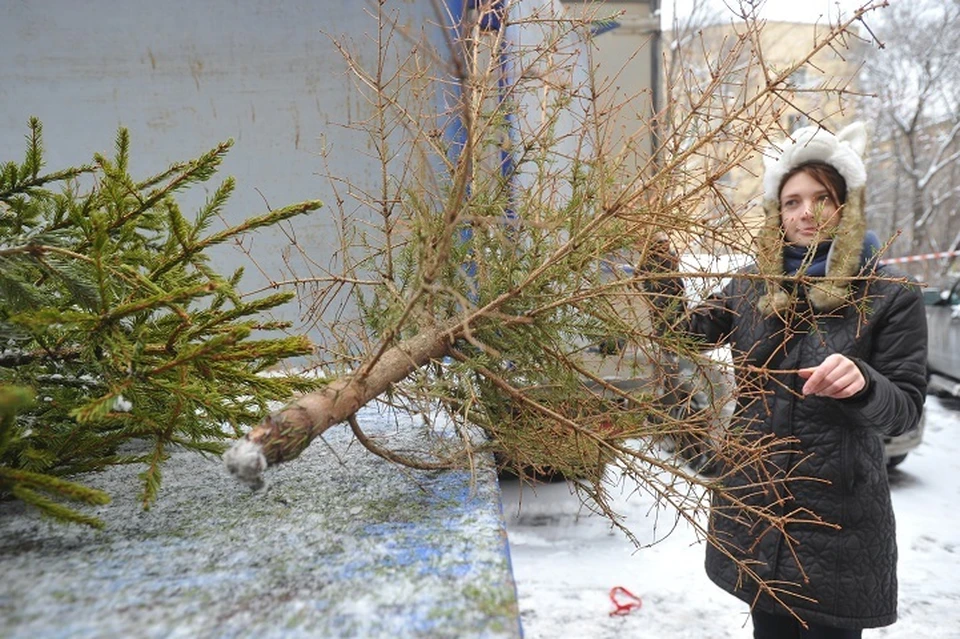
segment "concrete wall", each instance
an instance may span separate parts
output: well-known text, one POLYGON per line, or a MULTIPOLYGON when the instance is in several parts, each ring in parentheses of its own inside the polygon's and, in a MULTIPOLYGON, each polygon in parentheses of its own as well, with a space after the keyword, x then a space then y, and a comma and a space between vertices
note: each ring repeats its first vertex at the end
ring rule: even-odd
MULTIPOLYGON (((238 187, 226 210, 231 223, 275 207, 311 198, 334 202, 320 155, 324 142, 333 146, 337 172, 361 183, 377 172, 366 154, 367 139, 342 127, 368 115, 331 37, 345 40, 362 64, 374 64, 377 48, 365 34, 377 30, 366 3, 345 0, 222 0, 199 2, 188 0, 41 0, 0 2, 0 161, 22 160, 27 119, 37 115, 43 122, 50 170, 90 161, 94 152, 112 153, 117 127, 128 127, 132 137, 131 170, 135 177, 148 177, 176 161, 194 158, 229 137, 236 141, 216 181, 233 174, 238 187)), ((294 222, 298 239, 322 265, 328 262, 337 238, 332 206, 294 222)), ((285 269, 280 249, 288 242, 278 229, 267 229, 253 238, 252 250, 270 278, 283 279, 285 269)), ((434 11, 430 2, 388 2, 398 21, 416 37, 434 11)), ((217 252, 217 267, 225 273, 241 265, 247 266, 246 289, 266 282, 241 252, 227 247, 217 252)), ((181 197, 195 209, 217 185, 210 183, 181 197)), ((296 306, 289 306, 285 313, 296 318, 296 306)))
POLYGON ((625 143, 633 149, 628 165, 640 169, 650 156, 652 137, 645 126, 654 109, 658 81, 654 61, 659 29, 659 16, 654 14, 660 3, 656 0, 610 0, 600 3, 577 0, 564 0, 564 7, 574 15, 581 15, 595 20, 614 17, 619 26, 598 36, 592 41, 595 47, 590 56, 590 62, 594 70, 594 82, 601 94, 600 103, 611 115, 607 123, 609 137, 603 142, 612 154, 620 153, 625 143))

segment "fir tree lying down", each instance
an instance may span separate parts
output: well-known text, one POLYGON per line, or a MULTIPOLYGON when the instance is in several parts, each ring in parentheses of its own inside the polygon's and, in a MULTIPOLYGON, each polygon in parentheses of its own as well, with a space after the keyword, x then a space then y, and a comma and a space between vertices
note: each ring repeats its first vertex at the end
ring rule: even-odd
POLYGON ((137 180, 128 173, 130 138, 125 128, 118 131, 114 158, 95 155, 91 164, 45 174, 40 121, 30 120, 25 161, 0 165, 0 498, 14 497, 58 518, 99 526, 104 522, 63 505, 64 501, 104 504, 109 496, 63 478, 117 464, 141 464, 142 502, 146 508, 158 497, 163 464, 173 446, 215 456, 223 452, 223 439, 240 435, 259 421, 270 403, 316 387, 318 382, 297 376, 260 374, 287 358, 311 353, 311 344, 304 336, 266 337, 263 332, 286 328, 283 323, 265 320, 265 313, 292 298, 292 291, 252 299, 239 295, 240 270, 226 277, 211 267, 208 249, 246 233, 321 208, 320 201, 308 201, 281 208, 219 231, 211 230, 234 188, 233 178, 224 179, 199 210, 187 216, 178 206, 176 194, 211 179, 232 143, 224 143, 195 160, 176 164, 156 175, 137 180))

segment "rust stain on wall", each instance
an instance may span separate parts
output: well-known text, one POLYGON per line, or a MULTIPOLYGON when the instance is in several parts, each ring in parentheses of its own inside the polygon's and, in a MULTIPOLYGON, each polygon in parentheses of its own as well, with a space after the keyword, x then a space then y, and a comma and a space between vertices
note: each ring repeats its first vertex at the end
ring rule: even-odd
POLYGON ((198 58, 191 58, 189 62, 190 71, 198 91, 200 90, 200 77, 204 66, 203 61, 198 58))

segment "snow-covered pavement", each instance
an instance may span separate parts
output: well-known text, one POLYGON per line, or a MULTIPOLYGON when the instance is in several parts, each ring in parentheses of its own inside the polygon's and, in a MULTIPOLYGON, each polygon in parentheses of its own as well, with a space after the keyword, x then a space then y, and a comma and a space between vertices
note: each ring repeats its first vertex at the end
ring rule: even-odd
MULTIPOLYGON (((638 551, 602 518, 586 511, 565 483, 541 485, 535 491, 506 480, 501 487, 525 639, 568 638, 721 639, 747 638, 752 636, 746 606, 708 582, 702 567, 704 549, 691 528, 682 523, 668 536, 673 520, 669 513, 653 511, 651 499, 625 485, 617 504, 629 527, 643 544, 665 536, 664 541, 638 551), (608 594, 614 586, 622 586, 642 598, 642 608, 623 616, 609 616, 613 607, 608 594)), ((900 621, 889 628, 864 631, 864 639, 889 638, 960 639, 960 403, 928 397, 924 443, 890 474, 898 525, 900 598, 900 621)))

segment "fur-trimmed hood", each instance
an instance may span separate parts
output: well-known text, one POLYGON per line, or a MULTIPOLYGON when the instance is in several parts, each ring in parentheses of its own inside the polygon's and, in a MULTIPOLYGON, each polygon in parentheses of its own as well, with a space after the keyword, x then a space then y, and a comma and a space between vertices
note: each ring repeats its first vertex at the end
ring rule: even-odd
POLYGON ((832 245, 827 259, 826 276, 807 283, 807 296, 814 309, 821 312, 832 312, 849 300, 852 278, 860 273, 863 242, 867 230, 864 214, 866 171, 862 158, 866 145, 866 130, 863 123, 857 121, 834 135, 824 129, 814 126, 798 129, 769 156, 765 156, 764 193, 764 224, 757 239, 757 260, 760 274, 769 277, 766 281, 767 293, 759 299, 760 310, 766 314, 784 311, 792 304, 791 296, 780 284, 784 275, 783 254, 784 240, 779 207, 779 188, 784 176, 795 167, 811 162, 821 162, 833 166, 846 181, 848 199, 841 209, 841 220, 832 234, 832 245))

